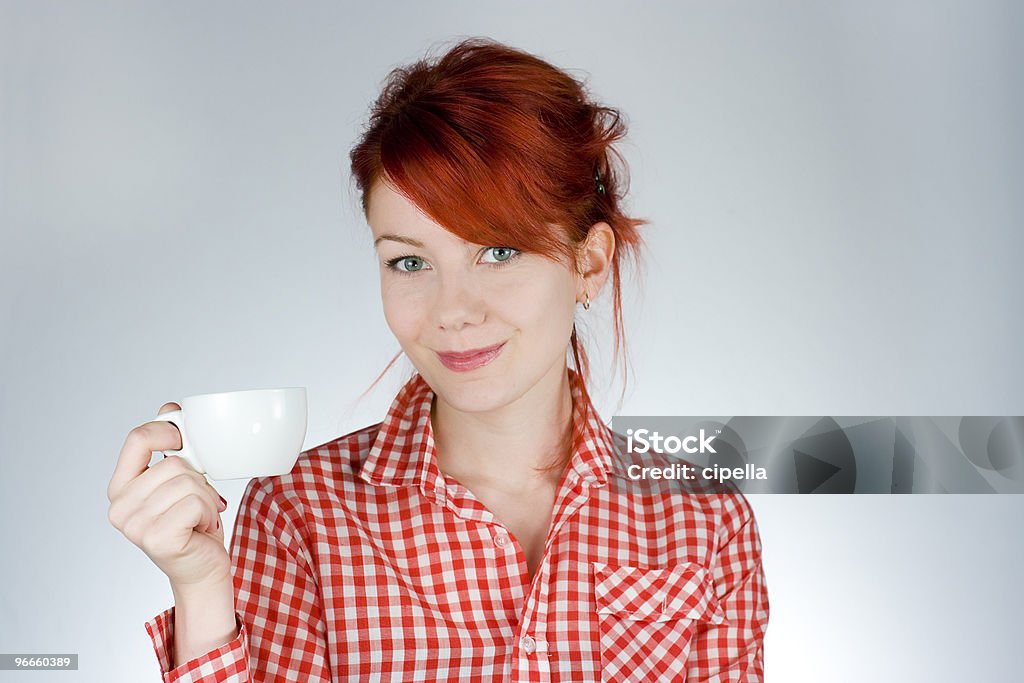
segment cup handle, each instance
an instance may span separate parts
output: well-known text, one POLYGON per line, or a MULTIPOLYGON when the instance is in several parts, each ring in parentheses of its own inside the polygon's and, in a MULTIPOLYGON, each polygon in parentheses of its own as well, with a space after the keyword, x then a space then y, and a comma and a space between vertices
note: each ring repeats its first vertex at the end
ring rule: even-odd
POLYGON ((195 454, 187 435, 184 425, 184 414, 182 410, 175 410, 162 413, 155 417, 152 421, 165 421, 174 424, 178 429, 180 433, 182 444, 182 448, 179 450, 156 451, 165 457, 169 455, 175 455, 181 458, 197 472, 201 474, 205 474, 205 470, 199 462, 195 454))

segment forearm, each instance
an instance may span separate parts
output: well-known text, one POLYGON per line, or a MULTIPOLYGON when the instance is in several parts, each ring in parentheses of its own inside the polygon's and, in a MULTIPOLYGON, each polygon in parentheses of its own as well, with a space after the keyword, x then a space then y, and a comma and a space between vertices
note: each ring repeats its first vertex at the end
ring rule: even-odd
POLYGON ((173 665, 176 667, 230 642, 240 635, 236 624, 233 586, 230 578, 223 582, 191 586, 172 586, 175 606, 174 615, 174 648, 173 665))

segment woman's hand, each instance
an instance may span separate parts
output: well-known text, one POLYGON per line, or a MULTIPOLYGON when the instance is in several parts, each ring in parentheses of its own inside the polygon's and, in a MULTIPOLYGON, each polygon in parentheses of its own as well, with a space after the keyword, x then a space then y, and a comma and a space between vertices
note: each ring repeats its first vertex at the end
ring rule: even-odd
MULTIPOLYGON (((179 457, 171 456, 149 467, 153 451, 181 449, 180 433, 174 424, 163 421, 152 421, 136 427, 127 435, 107 491, 110 502, 108 516, 110 523, 147 555, 169 579, 174 588, 231 581, 230 558, 224 544, 224 532, 218 514, 226 508, 217 492, 206 479, 179 457)), ((167 403, 158 411, 162 413, 181 408, 175 403, 167 403)))

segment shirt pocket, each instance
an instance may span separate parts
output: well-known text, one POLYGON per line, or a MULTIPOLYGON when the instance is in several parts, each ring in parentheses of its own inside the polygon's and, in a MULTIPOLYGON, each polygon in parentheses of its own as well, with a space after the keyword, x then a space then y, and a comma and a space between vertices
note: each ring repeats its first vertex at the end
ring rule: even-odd
POLYGON ((699 563, 683 563, 656 569, 604 564, 595 562, 593 566, 595 581, 595 601, 599 629, 603 682, 666 680, 684 681, 691 641, 697 629, 703 626, 726 623, 725 616, 719 604, 709 570, 699 563))

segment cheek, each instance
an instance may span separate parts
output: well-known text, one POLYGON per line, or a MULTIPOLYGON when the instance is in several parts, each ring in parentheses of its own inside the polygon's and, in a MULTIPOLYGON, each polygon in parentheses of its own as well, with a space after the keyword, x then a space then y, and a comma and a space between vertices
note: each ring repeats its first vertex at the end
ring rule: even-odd
POLYGON ((421 326, 423 313, 426 309, 422 300, 422 291, 403 282, 381 282, 381 297, 383 310, 386 321, 393 334, 400 342, 414 338, 421 326))
POLYGON ((495 300, 501 300, 501 310, 522 327, 531 329, 542 338, 559 338, 564 335, 567 341, 571 332, 575 310, 575 285, 573 280, 558 273, 539 271, 534 276, 520 278, 515 287, 507 287, 493 293, 495 300))

